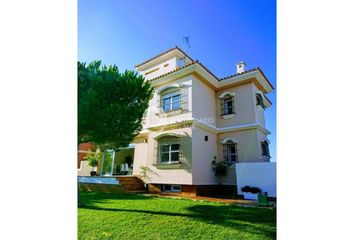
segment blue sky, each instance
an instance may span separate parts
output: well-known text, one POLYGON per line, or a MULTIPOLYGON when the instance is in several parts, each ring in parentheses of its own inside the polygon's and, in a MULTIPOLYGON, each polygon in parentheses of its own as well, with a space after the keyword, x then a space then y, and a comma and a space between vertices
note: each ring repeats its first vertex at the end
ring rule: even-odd
MULTIPOLYGON (((116 64, 121 71, 128 69, 134 69, 134 65, 144 61, 172 47, 177 46, 181 48, 194 59, 200 61, 218 77, 225 77, 235 73, 235 64, 242 59, 247 63, 247 70, 259 66, 276 89, 276 0, 251 0, 247 1, 235 0, 214 1, 210 0, 199 1, 181 0, 175 1, 157 0, 153 1, 121 0, 78 0, 78 55, 79 61, 88 62, 95 60, 101 60, 105 65, 116 64), (186 46, 182 40, 183 36, 190 36, 190 49, 186 46)), ((276 95, 275 91, 267 95, 274 105, 266 110, 266 127, 273 133, 267 137, 271 142, 270 149, 272 161, 276 161, 276 95)))

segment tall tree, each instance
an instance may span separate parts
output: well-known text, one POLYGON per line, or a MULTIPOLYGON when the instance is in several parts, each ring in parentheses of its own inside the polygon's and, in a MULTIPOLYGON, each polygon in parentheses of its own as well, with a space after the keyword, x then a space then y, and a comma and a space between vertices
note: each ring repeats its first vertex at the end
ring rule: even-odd
POLYGON ((95 61, 87 65, 78 61, 78 137, 79 143, 84 142, 91 142, 103 149, 110 148, 117 148, 127 146, 142 129, 142 119, 152 97, 153 91, 152 85, 140 75, 133 71, 126 71, 122 73, 119 72, 117 66, 101 66, 101 61, 95 61))

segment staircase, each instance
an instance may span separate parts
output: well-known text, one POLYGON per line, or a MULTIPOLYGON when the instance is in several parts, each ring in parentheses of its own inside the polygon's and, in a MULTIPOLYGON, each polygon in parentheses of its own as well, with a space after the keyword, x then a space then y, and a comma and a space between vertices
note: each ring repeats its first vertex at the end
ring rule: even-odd
POLYGON ((134 193, 141 193, 146 192, 145 187, 144 189, 144 184, 142 180, 135 176, 118 176, 117 179, 123 188, 124 191, 134 193))

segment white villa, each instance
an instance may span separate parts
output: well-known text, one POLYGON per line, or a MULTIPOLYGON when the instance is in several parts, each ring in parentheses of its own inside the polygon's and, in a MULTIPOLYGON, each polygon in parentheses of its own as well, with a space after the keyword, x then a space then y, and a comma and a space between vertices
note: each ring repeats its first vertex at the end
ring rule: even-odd
MULTIPOLYGON (((106 176, 125 175, 140 176, 143 167, 148 170, 148 178, 144 180, 151 192, 172 192, 193 195, 207 195, 214 192, 222 185, 223 191, 231 192, 236 189, 235 163, 270 162, 268 132, 265 123, 264 111, 272 105, 266 95, 274 89, 261 70, 257 67, 246 71, 246 63, 241 61, 235 65, 235 74, 224 78, 218 78, 201 63, 194 60, 176 46, 136 66, 137 71, 150 81, 155 89, 154 95, 151 101, 144 120, 144 128, 129 147, 112 153, 112 160, 107 160, 99 166, 99 173, 106 176), (221 185, 212 168, 212 162, 214 158, 227 160, 230 164, 227 176, 223 178, 221 185)), ((79 175, 89 175, 91 168, 85 165, 85 161, 81 161, 79 175)))

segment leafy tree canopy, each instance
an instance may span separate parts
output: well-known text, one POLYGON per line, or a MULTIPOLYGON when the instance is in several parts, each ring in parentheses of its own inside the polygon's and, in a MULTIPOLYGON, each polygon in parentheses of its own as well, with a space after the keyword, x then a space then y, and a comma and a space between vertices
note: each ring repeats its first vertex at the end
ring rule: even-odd
POLYGON ((78 137, 79 143, 84 142, 91 142, 103 149, 108 148, 117 148, 127 146, 142 129, 142 121, 143 115, 148 106, 153 94, 153 89, 150 83, 146 81, 134 71, 127 70, 123 73, 119 72, 117 66, 101 66, 101 61, 94 61, 86 66, 86 63, 78 62, 78 137))

